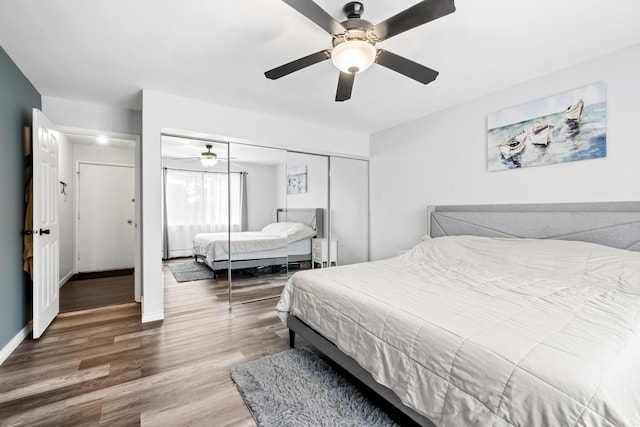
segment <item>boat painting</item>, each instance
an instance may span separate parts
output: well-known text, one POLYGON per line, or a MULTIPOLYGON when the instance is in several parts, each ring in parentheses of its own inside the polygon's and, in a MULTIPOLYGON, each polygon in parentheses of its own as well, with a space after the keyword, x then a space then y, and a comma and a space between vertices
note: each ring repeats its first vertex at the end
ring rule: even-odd
POLYGON ((606 157, 606 90, 603 82, 591 85, 489 114, 487 118, 488 135, 487 140, 487 162, 489 171, 495 171, 600 158, 606 157))
POLYGON ((579 121, 580 118, 582 114, 584 106, 584 102, 581 98, 577 103, 571 106, 569 106, 565 112, 565 116, 567 120, 574 121, 579 121))
POLYGON ((552 130, 553 132, 554 127, 547 123, 542 124, 537 124, 533 126, 530 132, 531 141, 535 145, 543 146, 547 146, 551 140, 552 130))
POLYGON ((502 158, 506 160, 510 159, 519 154, 523 151, 529 138, 529 133, 523 131, 518 134, 512 137, 504 143, 499 145, 499 148, 502 158))

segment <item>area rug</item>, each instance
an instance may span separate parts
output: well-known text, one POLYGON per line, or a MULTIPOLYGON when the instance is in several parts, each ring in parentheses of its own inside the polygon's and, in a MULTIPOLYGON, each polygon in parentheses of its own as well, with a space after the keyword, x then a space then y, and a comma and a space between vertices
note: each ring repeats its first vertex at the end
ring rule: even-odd
POLYGON ((259 427, 293 426, 300 427, 323 426, 369 426, 382 427, 397 425, 386 414, 363 395, 356 387, 310 350, 302 348, 289 350, 238 365, 232 368, 231 375, 259 427))
POLYGON ((185 282, 209 279, 215 279, 214 271, 204 264, 193 261, 188 262, 167 264, 177 282, 185 282))

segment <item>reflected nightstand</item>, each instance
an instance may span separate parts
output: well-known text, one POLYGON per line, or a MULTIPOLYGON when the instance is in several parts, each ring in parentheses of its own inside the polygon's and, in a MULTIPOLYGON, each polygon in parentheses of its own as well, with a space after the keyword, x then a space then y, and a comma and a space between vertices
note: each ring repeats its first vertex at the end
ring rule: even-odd
POLYGON ((331 240, 330 247, 330 252, 328 245, 328 239, 324 238, 314 238, 312 241, 312 268, 316 268, 316 264, 321 268, 329 266, 337 266, 337 240, 331 240), (329 252, 331 259, 329 263, 329 252))

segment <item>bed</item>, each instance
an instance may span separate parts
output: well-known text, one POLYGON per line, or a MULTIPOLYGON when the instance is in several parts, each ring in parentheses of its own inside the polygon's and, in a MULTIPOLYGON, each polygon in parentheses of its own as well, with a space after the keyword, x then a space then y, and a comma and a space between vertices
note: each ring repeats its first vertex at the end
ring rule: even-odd
POLYGON ((259 231, 245 232, 202 233, 195 236, 193 242, 193 254, 197 262, 203 262, 215 271, 230 269, 235 270, 270 266, 275 267, 307 261, 311 261, 311 238, 316 237, 322 237, 324 233, 323 208, 305 209, 280 209, 276 211, 276 223, 269 224, 259 231))
POLYGON ((429 208, 429 235, 405 255, 387 260, 297 273, 288 282, 276 309, 289 325, 292 346, 298 333, 422 426, 458 426, 573 425, 640 426, 640 252, 640 202, 610 203, 534 205, 452 206, 429 208))

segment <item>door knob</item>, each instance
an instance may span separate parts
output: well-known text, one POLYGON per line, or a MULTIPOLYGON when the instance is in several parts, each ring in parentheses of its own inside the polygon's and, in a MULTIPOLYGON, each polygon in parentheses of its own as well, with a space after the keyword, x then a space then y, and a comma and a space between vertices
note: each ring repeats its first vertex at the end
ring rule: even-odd
POLYGON ((50 234, 50 229, 42 229, 41 227, 40 232, 41 235, 46 234, 50 234))

